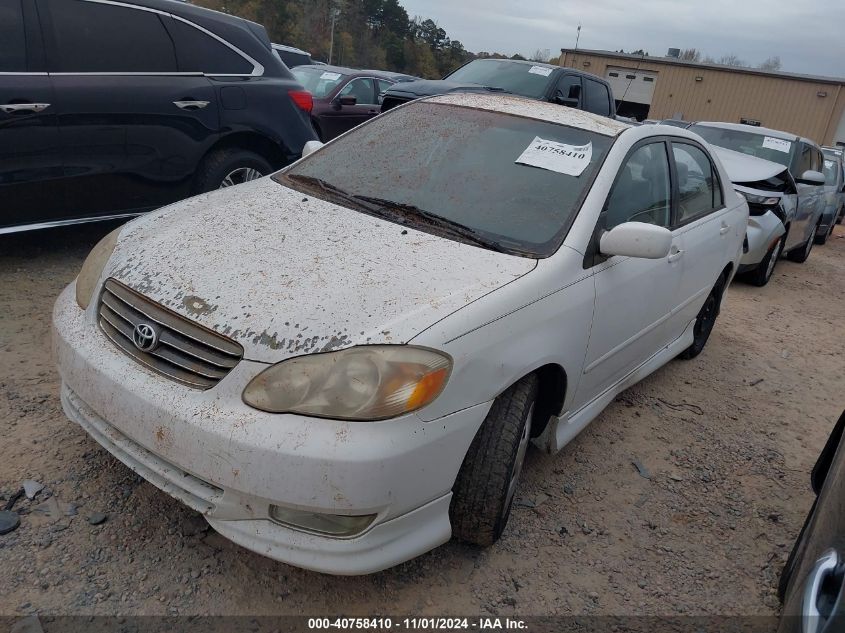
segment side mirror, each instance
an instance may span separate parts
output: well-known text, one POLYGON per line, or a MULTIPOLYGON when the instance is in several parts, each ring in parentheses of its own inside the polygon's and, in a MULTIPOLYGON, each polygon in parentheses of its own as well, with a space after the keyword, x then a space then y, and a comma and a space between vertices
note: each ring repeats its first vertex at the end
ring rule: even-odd
POLYGON ((302 150, 302 156, 303 158, 315 152, 324 146, 322 142, 314 140, 305 143, 302 150))
POLYGON ((817 171, 811 170, 807 170, 802 174, 800 178, 796 179, 798 183, 812 185, 825 185, 825 177, 823 173, 817 171))
POLYGON ((615 255, 649 259, 660 259, 669 255, 672 243, 672 234, 667 228, 640 222, 626 222, 615 227, 601 236, 600 241, 600 253, 607 256, 615 255))
POLYGON ((565 96, 561 90, 557 90, 554 99, 555 103, 569 107, 573 107, 578 108, 580 104, 580 100, 575 96, 565 96))
POLYGON ((340 106, 353 106, 357 105, 357 97, 353 95, 345 95, 337 98, 336 103, 340 106))

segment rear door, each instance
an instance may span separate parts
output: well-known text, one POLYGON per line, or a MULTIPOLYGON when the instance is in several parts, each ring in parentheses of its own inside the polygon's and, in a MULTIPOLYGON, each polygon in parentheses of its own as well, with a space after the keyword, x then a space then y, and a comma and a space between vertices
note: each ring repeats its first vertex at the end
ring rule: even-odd
POLYGON ((53 88, 44 67, 43 48, 36 11, 32 3, 19 0, 0 0, 0 201, 0 234, 15 226, 60 220, 65 214, 62 164, 59 146, 55 100, 53 88))
POLYGON ((166 13, 136 6, 80 0, 37 0, 45 25, 48 63, 57 97, 55 105, 67 182, 67 199, 70 213, 87 216, 143 211, 175 201, 191 194, 193 174, 205 150, 218 136, 219 117, 213 92, 208 79, 199 72, 181 72, 174 43, 168 27, 173 19, 166 13))

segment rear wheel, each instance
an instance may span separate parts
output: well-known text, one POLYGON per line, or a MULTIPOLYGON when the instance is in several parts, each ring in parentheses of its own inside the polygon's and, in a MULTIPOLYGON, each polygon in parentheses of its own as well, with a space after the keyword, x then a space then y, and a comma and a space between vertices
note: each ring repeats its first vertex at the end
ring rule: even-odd
POLYGON ((268 161, 261 156, 253 152, 237 148, 231 148, 212 152, 207 156, 198 170, 195 189, 197 193, 202 193, 232 186, 253 180, 269 174, 274 171, 268 161))
POLYGON ((499 538, 507 523, 530 438, 530 427, 539 384, 538 376, 531 374, 513 385, 496 399, 472 443, 461 467, 454 486, 450 512, 453 535, 463 541, 484 546, 492 545, 499 538))
POLYGON ((700 311, 696 319, 694 327, 694 340, 692 344, 678 356, 680 358, 686 360, 692 359, 698 356, 703 350, 711 334, 720 310, 720 304, 726 281, 724 273, 719 279, 712 289, 700 311))
POLYGON ((770 280, 781 255, 786 238, 785 235, 773 245, 756 269, 743 274, 743 279, 749 283, 756 286, 761 287, 765 286, 770 280))

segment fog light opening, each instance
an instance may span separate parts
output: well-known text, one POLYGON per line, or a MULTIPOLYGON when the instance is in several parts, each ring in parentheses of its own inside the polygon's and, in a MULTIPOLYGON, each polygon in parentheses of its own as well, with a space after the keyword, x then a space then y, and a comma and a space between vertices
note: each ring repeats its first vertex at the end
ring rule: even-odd
POLYGON ((372 525, 378 514, 361 515, 355 516, 326 514, 303 511, 271 505, 269 509, 269 516, 274 522, 297 530, 324 536, 339 538, 347 538, 359 535, 372 525))

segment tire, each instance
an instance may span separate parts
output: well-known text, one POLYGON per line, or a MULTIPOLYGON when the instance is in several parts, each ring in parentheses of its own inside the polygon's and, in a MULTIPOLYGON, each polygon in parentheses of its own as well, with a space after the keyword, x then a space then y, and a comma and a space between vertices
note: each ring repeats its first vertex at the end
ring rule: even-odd
POLYGON ((463 541, 482 546, 493 545, 501 535, 507 523, 515 494, 515 490, 530 437, 530 419, 538 393, 539 379, 533 374, 520 380, 496 398, 488 414, 472 442, 456 479, 450 509, 453 536, 463 541))
POLYGON ((268 175, 274 170, 266 159, 256 153, 238 148, 231 148, 212 152, 203 161, 197 172, 195 184, 195 193, 199 194, 234 185, 259 177, 268 175), (228 180, 230 184, 225 184, 228 180))
POLYGON ((807 261, 815 243, 815 237, 817 226, 816 227, 806 242, 800 247, 791 251, 786 255, 789 260, 798 263, 803 263, 807 261))
POLYGON ((815 235, 814 240, 815 244, 818 245, 823 245, 826 243, 831 231, 829 231, 824 234, 820 236, 819 235, 815 235))
POLYGON ((783 246, 786 240, 786 234, 774 244, 760 263, 757 268, 742 275, 742 279, 748 283, 755 286, 760 287, 767 285, 773 275, 774 271, 783 251, 783 246))
POLYGON ((720 304, 726 281, 724 273, 715 284, 696 318, 694 329, 694 340, 692 344, 678 356, 684 360, 689 360, 698 356, 703 350, 711 334, 720 310, 720 304))

